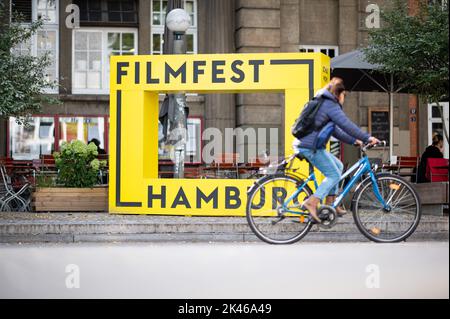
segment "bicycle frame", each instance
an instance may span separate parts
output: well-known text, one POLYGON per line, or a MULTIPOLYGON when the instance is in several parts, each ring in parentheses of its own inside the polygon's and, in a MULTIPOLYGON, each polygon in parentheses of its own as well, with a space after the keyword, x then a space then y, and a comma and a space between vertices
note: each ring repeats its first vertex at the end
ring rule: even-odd
MULTIPOLYGON (((372 182, 372 186, 376 197, 380 202, 382 204, 383 208, 389 210, 389 206, 384 200, 379 191, 374 172, 372 170, 368 157, 365 155, 342 175, 339 181, 340 184, 344 179, 346 179, 351 173, 356 172, 340 194, 335 200, 331 206, 334 208, 338 207, 339 205, 353 187, 363 175, 368 174, 372 182)), ((297 188, 293 195, 288 198, 284 203, 282 207, 284 212, 300 215, 308 215, 308 213, 293 211, 288 208, 288 204, 295 198, 298 196, 303 189, 309 182, 313 181, 316 189, 318 186, 314 171, 310 169, 310 174, 301 186, 297 188)))

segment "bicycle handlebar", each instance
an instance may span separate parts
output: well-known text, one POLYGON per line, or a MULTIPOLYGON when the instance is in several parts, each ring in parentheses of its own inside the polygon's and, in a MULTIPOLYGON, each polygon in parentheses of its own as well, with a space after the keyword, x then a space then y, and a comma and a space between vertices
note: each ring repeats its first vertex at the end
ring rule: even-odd
POLYGON ((370 144, 370 143, 363 146, 361 148, 362 151, 365 152, 370 149, 372 149, 372 148, 377 146, 381 146, 385 147, 387 143, 386 141, 381 141, 380 143, 372 144, 370 144))

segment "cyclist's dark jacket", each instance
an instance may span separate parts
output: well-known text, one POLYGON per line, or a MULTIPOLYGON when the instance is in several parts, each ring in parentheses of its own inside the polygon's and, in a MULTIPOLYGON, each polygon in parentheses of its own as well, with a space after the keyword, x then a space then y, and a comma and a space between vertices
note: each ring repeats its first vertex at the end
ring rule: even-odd
MULTIPOLYGON (((321 90, 316 97, 324 97, 325 99, 315 117, 315 127, 318 128, 324 127, 331 122, 335 124, 335 128, 332 135, 339 140, 348 144, 353 144, 358 139, 364 142, 368 142, 370 135, 363 131, 346 116, 342 109, 342 108, 337 99, 332 93, 327 90, 321 90)), ((312 149, 316 148, 315 142, 320 131, 315 131, 302 138, 294 142, 295 146, 303 148, 312 149)))

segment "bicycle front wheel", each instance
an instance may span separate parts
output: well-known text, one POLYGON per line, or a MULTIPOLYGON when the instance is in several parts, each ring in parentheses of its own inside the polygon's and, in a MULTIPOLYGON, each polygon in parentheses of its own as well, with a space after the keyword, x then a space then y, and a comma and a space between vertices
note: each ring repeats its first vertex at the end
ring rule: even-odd
POLYGON ((312 195, 311 189, 306 185, 299 190, 304 181, 282 174, 269 176, 264 177, 256 182, 256 186, 249 192, 246 210, 247 220, 251 229, 259 239, 271 244, 291 244, 303 238, 309 231, 312 225, 310 220, 301 209, 300 206, 306 198, 312 195))
POLYGON ((371 240, 376 242, 389 243, 404 241, 414 232, 420 222, 421 212, 421 206, 419 198, 416 192, 410 183, 395 175, 389 174, 376 174, 376 181, 381 198, 388 204, 389 209, 385 209, 376 196, 372 182, 370 178, 366 179, 355 194, 352 204, 353 217, 358 228, 364 236, 371 240))

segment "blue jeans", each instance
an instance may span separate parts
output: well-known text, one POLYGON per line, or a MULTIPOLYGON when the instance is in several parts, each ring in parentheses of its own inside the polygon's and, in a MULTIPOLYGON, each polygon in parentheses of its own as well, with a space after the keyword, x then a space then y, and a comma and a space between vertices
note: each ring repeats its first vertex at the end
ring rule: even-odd
POLYGON ((342 175, 343 170, 343 166, 342 162, 333 155, 324 149, 318 149, 315 153, 312 149, 300 148, 295 147, 295 151, 303 156, 309 160, 311 164, 324 174, 326 178, 323 181, 319 186, 314 194, 317 197, 322 200, 328 195, 332 196, 338 194, 339 190, 339 182, 342 175))

